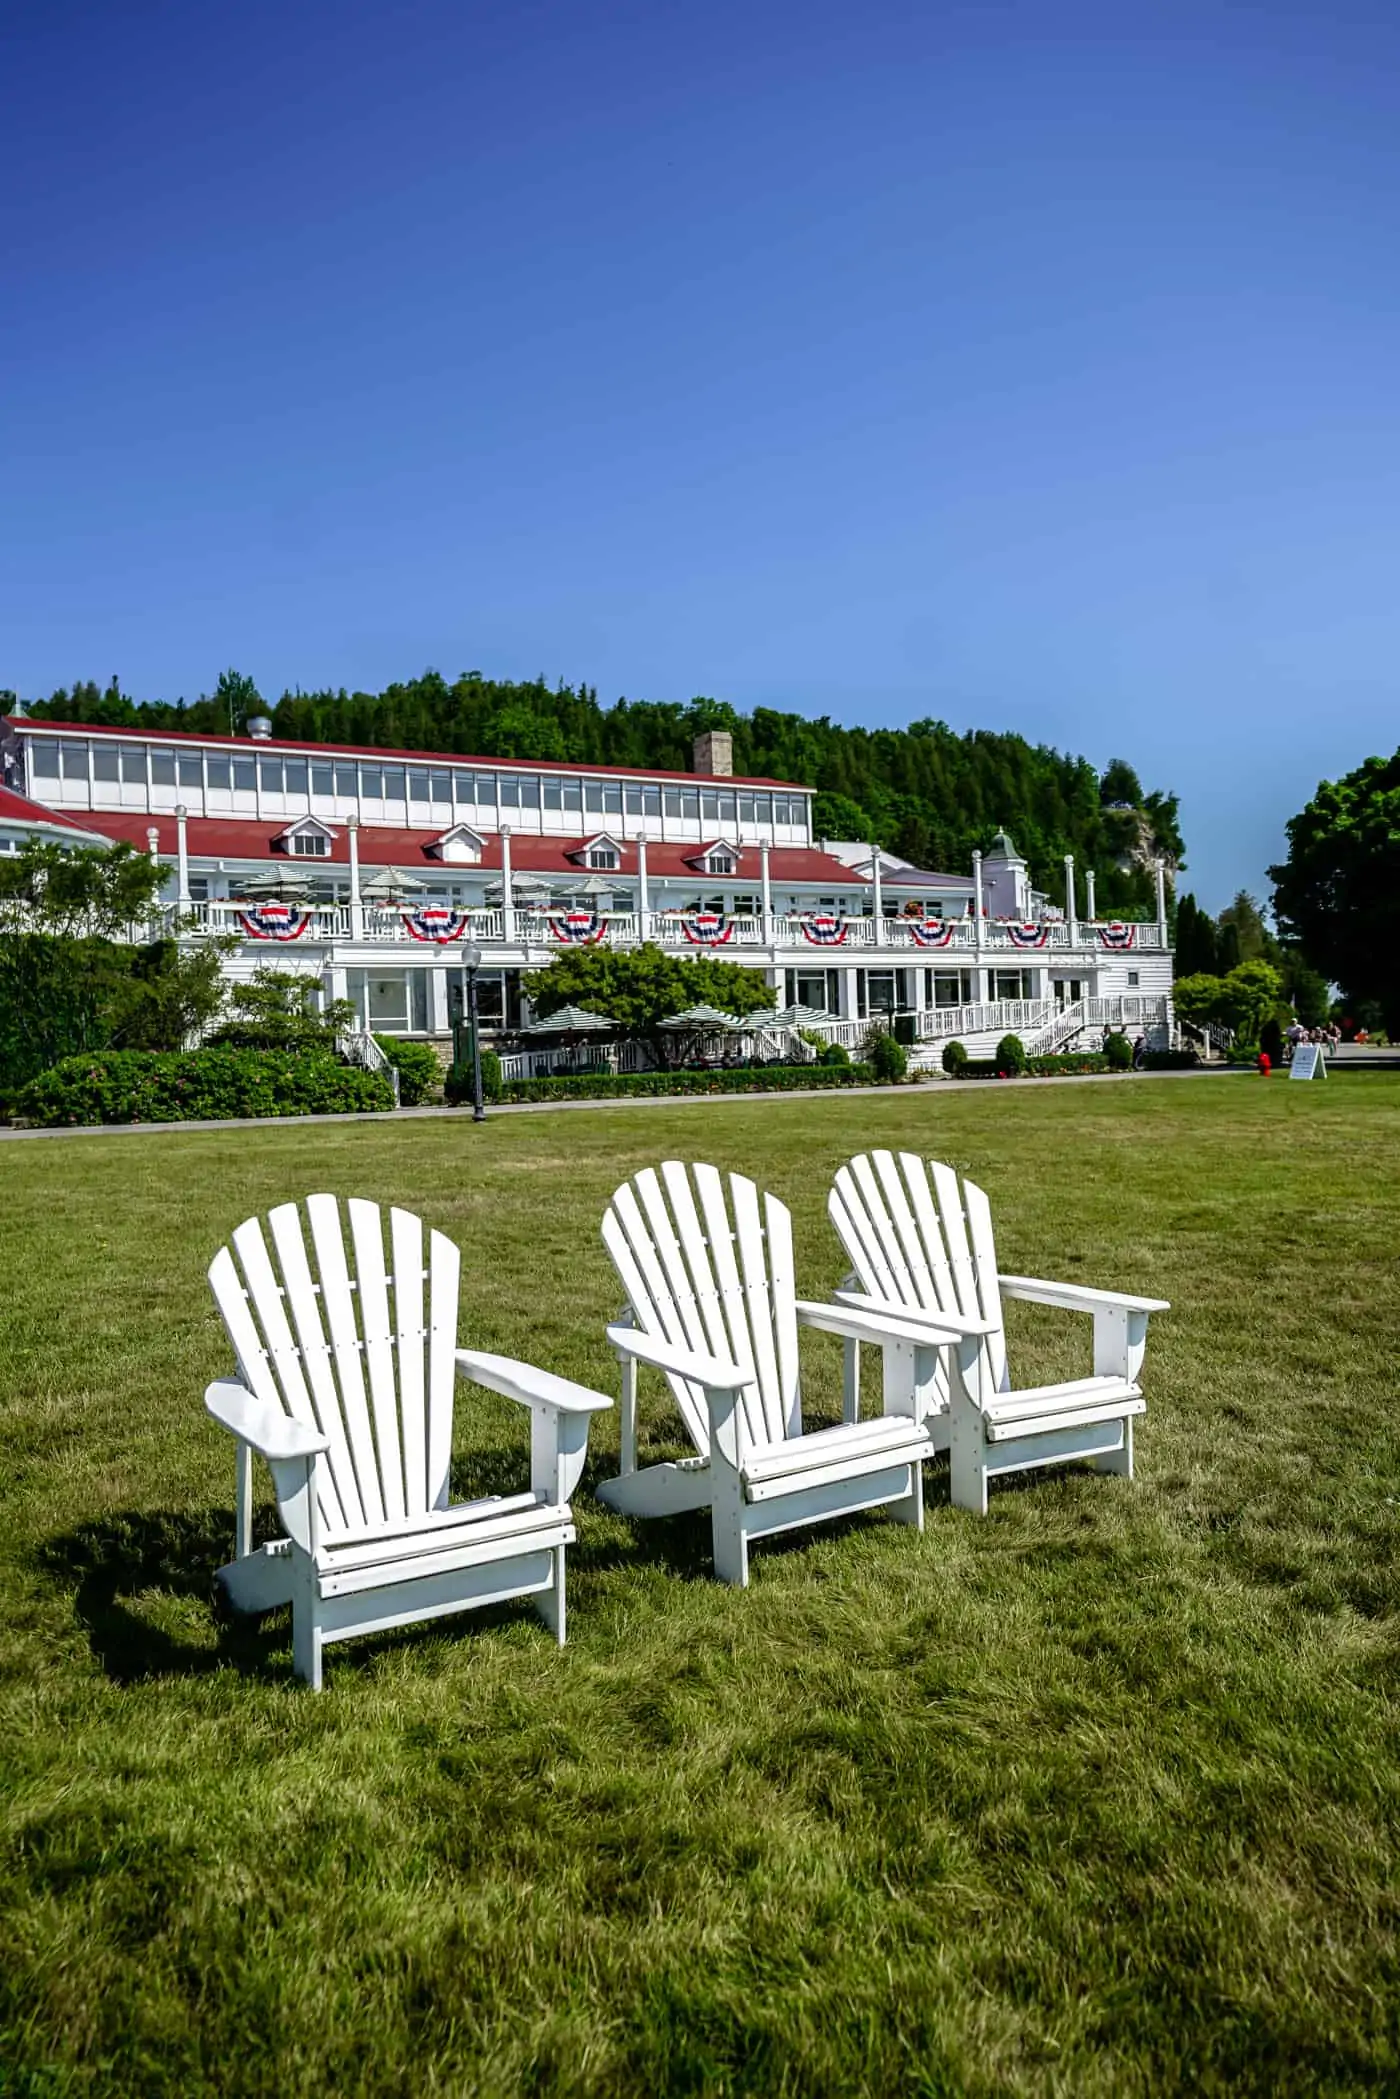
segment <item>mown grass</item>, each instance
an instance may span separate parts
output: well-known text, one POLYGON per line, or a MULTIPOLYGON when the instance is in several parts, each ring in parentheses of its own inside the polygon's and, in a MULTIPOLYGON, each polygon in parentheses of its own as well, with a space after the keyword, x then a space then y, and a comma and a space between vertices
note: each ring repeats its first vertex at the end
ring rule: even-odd
MULTIPOLYGON (((0 2093, 1098 2093, 1394 2091, 1400 2084, 1396 1893, 1397 1250, 1400 1080, 1367 1074, 1304 1089, 1247 1078, 1016 1091, 923 1089, 876 1100, 732 1103, 521 1118, 82 1139, 0 1146, 4 1267, 0 1369, 0 1761, 5 1777, 0 1887, 0 2093), (618 1296, 596 1233, 602 1204, 622 1174, 669 1153, 744 1167, 793 1204, 804 1290, 825 1293, 843 1266, 822 1210, 830 1173, 850 1151, 879 1140, 915 1145, 973 1172, 994 1197, 1005 1266, 1168 1295, 1175 1310, 1153 1327, 1137 1483, 1066 1473, 996 1494, 986 1522, 951 1511, 935 1472, 924 1538, 873 1518, 759 1551, 747 1595, 711 1582, 704 1519, 634 1529, 580 1492, 567 1652, 523 1608, 331 1651, 319 1700, 292 1684, 286 1619, 220 1638, 207 1587, 231 1540, 232 1452, 199 1403, 227 1356, 202 1277, 210 1252, 243 1215, 321 1186, 416 1206, 467 1248, 464 1331, 612 1389, 602 1327, 618 1296)), ((514 1409, 486 1399, 462 1409, 460 1484, 517 1477, 526 1442, 514 1409)), ((1084 1331, 1058 1314, 1025 1311, 1012 1329, 1022 1380, 1081 1363, 1084 1331)), ((590 1478, 611 1471, 617 1424, 603 1417, 590 1478)), ((835 1358, 817 1354, 813 1401, 832 1405, 835 1358)))

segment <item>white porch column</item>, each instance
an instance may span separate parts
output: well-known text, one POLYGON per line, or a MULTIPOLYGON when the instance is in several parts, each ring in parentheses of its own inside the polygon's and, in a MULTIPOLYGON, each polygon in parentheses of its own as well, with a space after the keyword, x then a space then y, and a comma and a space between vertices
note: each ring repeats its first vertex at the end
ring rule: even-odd
POLYGON ((980 851, 974 850, 972 855, 973 871, 974 941, 975 949, 980 952, 984 944, 983 911, 982 856, 980 851))
POLYGON ((1165 861, 1159 857, 1154 863, 1154 870, 1156 894, 1156 910, 1159 940, 1159 945, 1165 949, 1167 938, 1167 917, 1165 871, 1165 861))
POLYGON ((872 842, 870 848, 872 859, 872 904, 875 927, 876 944, 879 944, 882 934, 883 908, 882 885, 882 872, 878 847, 872 842))
POLYGON ((772 901, 770 871, 770 844, 765 840, 760 846, 761 876, 761 905, 763 924, 763 937, 766 942, 772 939, 772 901))
POLYGON ((1086 911, 1088 922, 1092 925, 1096 920, 1095 875, 1094 870, 1088 869, 1085 877, 1086 887, 1086 911))
POLYGON ((1077 944, 1077 916, 1075 886, 1075 863, 1072 855, 1066 855, 1064 859, 1066 896, 1066 917, 1068 942, 1071 947, 1077 944))
POLYGON ((364 924, 361 894, 358 838, 359 818, 353 814, 346 819, 349 859, 350 905, 349 909, 350 933, 352 940, 361 941, 364 937, 364 924))
POLYGON ((188 909, 191 903, 189 883, 188 839, 187 830, 187 808, 178 804, 175 812, 177 828, 177 900, 181 909, 188 909))
POLYGON ((858 970, 854 967, 848 967, 842 970, 844 1010, 842 1017, 854 1021, 859 1019, 858 970))
POLYGON ((648 874, 647 843, 645 836, 639 834, 637 841, 638 887, 637 896, 637 906, 639 918, 639 937, 644 940, 647 936, 646 922, 650 909, 648 874))
POLYGON ((784 965, 776 965, 771 969, 770 974, 774 992, 774 1009, 781 1011, 789 1002, 787 992, 787 982, 788 972, 784 965))
POLYGON ((511 840, 510 826, 502 826, 501 834, 503 902, 503 939, 512 945, 516 937, 515 915, 512 885, 511 840))

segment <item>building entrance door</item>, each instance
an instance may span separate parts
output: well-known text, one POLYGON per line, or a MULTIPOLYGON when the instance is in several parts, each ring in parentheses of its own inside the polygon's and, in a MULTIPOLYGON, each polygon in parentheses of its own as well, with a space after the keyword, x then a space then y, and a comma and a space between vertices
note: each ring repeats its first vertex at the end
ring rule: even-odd
POLYGON ((1061 1008, 1079 1001, 1084 996, 1084 982, 1080 980, 1067 980, 1056 978, 1052 984, 1052 994, 1056 1008, 1061 1008))

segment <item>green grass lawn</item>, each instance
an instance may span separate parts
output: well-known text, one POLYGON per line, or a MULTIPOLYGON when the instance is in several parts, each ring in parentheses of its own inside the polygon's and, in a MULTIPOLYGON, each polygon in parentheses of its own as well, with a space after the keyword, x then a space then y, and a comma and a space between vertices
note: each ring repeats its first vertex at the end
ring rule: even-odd
MULTIPOLYGON (((126 1136, 0 1145, 0 1665, 3 1669, 0 2094, 600 2093, 1286 2093, 1400 2089, 1396 1844, 1400 1077, 1366 1073, 1304 1088, 1249 1077, 1020 1090, 923 1088, 876 1099, 738 1102, 544 1116, 126 1136), (229 1363, 203 1277, 211 1252, 244 1215, 320 1187, 411 1205, 465 1246, 463 1337, 616 1389, 602 1330, 619 1297, 596 1227, 616 1181, 662 1155, 703 1157, 753 1173, 794 1207, 803 1292, 825 1295, 844 1266, 823 1212, 833 1168, 868 1143, 902 1143, 949 1159, 990 1191, 1006 1268, 1170 1297, 1150 1336, 1137 1483, 1066 1471, 997 1491, 985 1522, 951 1510, 935 1469, 923 1538, 874 1516, 758 1550, 747 1594, 709 1580, 706 1518, 635 1528, 594 1503, 588 1482, 615 1469, 616 1415, 600 1417, 570 1560, 570 1646, 561 1654, 526 1605, 330 1650, 321 1698, 293 1684, 286 1614, 220 1639, 207 1602, 211 1571, 232 1550, 232 1444, 203 1414, 202 1386, 229 1363)), ((525 1479, 525 1417, 476 1396, 459 1408, 459 1487, 525 1479)), ((1011 1333, 1019 1383, 1084 1365, 1088 1322, 1018 1306, 1011 1333)), ((835 1409, 837 1346, 820 1339, 811 1358, 813 1414, 835 1409)), ((677 1434, 656 1393, 647 1427, 658 1450, 677 1434)))

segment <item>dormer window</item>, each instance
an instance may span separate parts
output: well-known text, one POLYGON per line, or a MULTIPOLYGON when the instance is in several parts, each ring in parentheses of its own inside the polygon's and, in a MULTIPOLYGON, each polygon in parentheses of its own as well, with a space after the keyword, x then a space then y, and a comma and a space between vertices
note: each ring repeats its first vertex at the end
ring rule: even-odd
POLYGON ((616 872, 622 865, 622 850, 619 842, 609 834, 601 833, 583 841, 581 846, 570 851, 566 856, 576 865, 600 872, 616 872))
POLYGON ((726 840, 716 840, 702 849, 697 855, 687 855, 688 864, 701 872, 715 876, 735 876, 739 871, 739 851, 726 840))
POLYGON ((292 857, 330 857, 335 834, 332 829, 314 818, 302 818, 287 826, 277 837, 273 844, 292 857))
POLYGON ((477 865, 481 863, 483 852, 483 841, 480 835, 463 822, 450 827, 433 840, 426 849, 432 856, 444 862, 455 864, 477 865))

